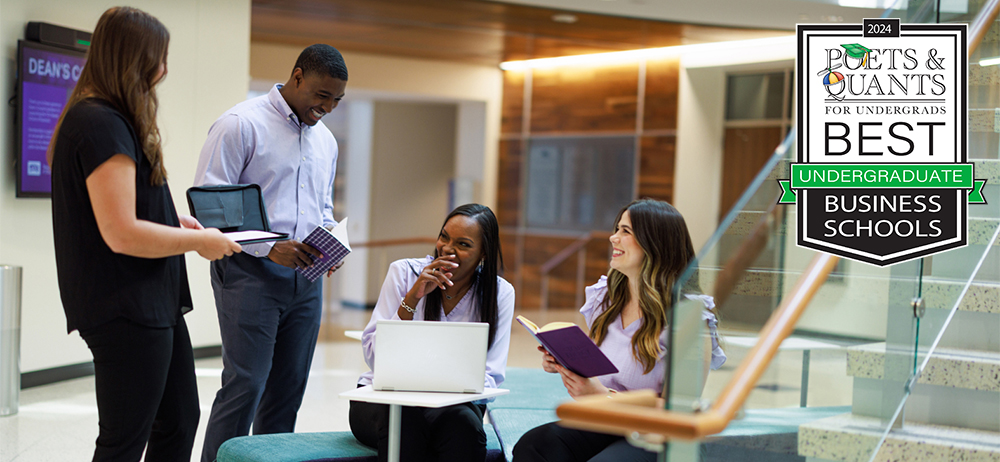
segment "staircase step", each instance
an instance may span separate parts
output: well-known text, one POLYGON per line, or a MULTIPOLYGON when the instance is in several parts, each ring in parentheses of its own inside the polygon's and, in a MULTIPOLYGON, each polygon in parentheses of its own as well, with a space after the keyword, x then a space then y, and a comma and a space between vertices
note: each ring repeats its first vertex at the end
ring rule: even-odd
POLYGON ((1000 66, 981 66, 976 63, 969 63, 969 72, 968 81, 969 85, 995 85, 1000 84, 1000 66))
MULTIPOLYGON (((875 460, 890 462, 957 461, 989 461, 1000 462, 1000 433, 936 425, 906 423, 902 429, 894 430, 889 433, 875 460)), ((858 416, 848 413, 804 424, 799 427, 798 445, 799 455, 820 459, 850 462, 867 462, 885 427, 878 418, 858 416)))
MULTIPOLYGON (((988 245, 996 230, 998 225, 1000 225, 1000 219, 990 218, 968 218, 968 245, 988 245)), ((994 245, 1000 245, 1000 239, 992 243, 994 245)))
MULTIPOLYGON (((972 283, 957 309, 963 311, 1000 314, 1000 283, 972 283)), ((923 278, 922 296, 928 309, 951 309, 965 285, 965 281, 938 280, 923 278)))
MULTIPOLYGON (((994 21, 987 31, 980 43, 980 47, 987 44, 997 44, 1000 40, 1000 27, 998 27, 998 22, 994 21)), ((978 11, 981 9, 981 5, 977 5, 974 9, 970 7, 970 11, 978 11)))
MULTIPOLYGON (((1000 392, 1000 353, 983 351, 965 350, 939 347, 929 361, 926 368, 917 383, 975 390, 1000 392)), ((847 352, 847 374, 851 376, 872 379, 882 379, 885 368, 886 347, 885 342, 848 347, 847 352)), ((907 351, 902 350, 892 353, 907 359, 906 364, 912 364, 912 348, 907 351)), ((921 352, 919 360, 923 361, 925 352, 921 352)))
POLYGON ((1000 131, 1000 116, 997 109, 991 108, 970 108, 968 111, 968 124, 970 132, 979 133, 992 133, 1000 131))
POLYGON ((987 179, 987 185, 995 185, 1000 184, 1000 160, 996 159, 973 159, 974 167, 974 174, 976 179, 987 179))

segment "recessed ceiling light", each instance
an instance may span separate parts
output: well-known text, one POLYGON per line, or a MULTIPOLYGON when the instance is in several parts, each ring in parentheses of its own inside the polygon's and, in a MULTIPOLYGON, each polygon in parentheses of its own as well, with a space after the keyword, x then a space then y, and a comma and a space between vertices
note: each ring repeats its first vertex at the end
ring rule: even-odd
POLYGON ((555 14, 550 18, 555 22, 568 24, 572 24, 578 21, 577 16, 572 14, 555 14))
POLYGON ((605 65, 615 63, 633 62, 646 59, 657 59, 688 54, 693 55, 704 55, 708 53, 719 52, 731 53, 735 50, 754 50, 776 48, 786 49, 795 45, 796 35, 788 35, 776 37, 684 45, 600 53, 503 62, 499 65, 501 69, 507 71, 519 71, 538 68, 550 68, 562 66, 593 65, 605 65))

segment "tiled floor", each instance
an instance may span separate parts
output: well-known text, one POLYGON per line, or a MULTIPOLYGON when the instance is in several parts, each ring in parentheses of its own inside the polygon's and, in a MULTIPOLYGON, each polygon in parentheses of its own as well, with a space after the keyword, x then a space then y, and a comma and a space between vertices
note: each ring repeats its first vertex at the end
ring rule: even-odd
MULTIPOLYGON (((0 417, 0 462, 90 461, 98 429, 93 377, 89 377, 22 390, 19 413, 9 417, 0 417)), ((297 432, 348 431, 348 403, 338 398, 339 393, 354 388, 358 376, 367 369, 360 352, 359 343, 343 336, 344 329, 361 329, 368 322, 369 311, 347 309, 329 314, 321 332, 321 341, 317 347, 310 380, 298 418, 297 432)), ((843 351, 813 351, 811 362, 810 405, 850 405, 851 381, 845 375, 846 364, 843 351)), ((801 374, 801 352, 779 353, 776 364, 762 377, 761 386, 750 398, 749 407, 782 407, 798 405, 801 374)), ((198 460, 207 417, 221 376, 221 358, 209 358, 196 361, 202 416, 192 459, 198 460)), ((513 328, 508 367, 540 367, 534 339, 516 323, 513 328)), ((710 374, 704 397, 714 397, 720 391, 747 349, 730 344, 725 348, 730 359, 723 368, 710 374)), ((571 310, 551 310, 547 313, 521 312, 540 325, 559 319, 584 323, 579 314, 571 310)))

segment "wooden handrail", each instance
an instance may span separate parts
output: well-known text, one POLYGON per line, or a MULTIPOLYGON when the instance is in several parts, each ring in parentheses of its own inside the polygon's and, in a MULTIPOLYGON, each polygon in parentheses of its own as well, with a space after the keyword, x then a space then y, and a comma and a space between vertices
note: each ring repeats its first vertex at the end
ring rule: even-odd
POLYGON ((556 410, 564 425, 588 430, 628 434, 635 432, 657 434, 680 439, 697 439, 723 431, 741 407, 774 356, 783 340, 792 332, 799 318, 840 258, 829 254, 819 253, 812 261, 798 281, 795 287, 769 319, 760 334, 760 338, 734 373, 733 377, 708 411, 697 414, 679 413, 655 407, 655 396, 649 391, 619 393, 618 400, 608 400, 604 395, 588 397, 560 405, 556 410))
POLYGON ((428 237, 414 237, 412 238, 386 239, 380 240, 375 240, 356 242, 351 243, 352 248, 359 247, 366 247, 370 248, 379 247, 385 247, 402 245, 421 244, 435 244, 437 239, 428 237))
POLYGON ((980 13, 974 20, 970 28, 969 35, 967 39, 967 54, 970 59, 974 52, 978 47, 1000 12, 1000 0, 989 0, 983 7, 980 13))

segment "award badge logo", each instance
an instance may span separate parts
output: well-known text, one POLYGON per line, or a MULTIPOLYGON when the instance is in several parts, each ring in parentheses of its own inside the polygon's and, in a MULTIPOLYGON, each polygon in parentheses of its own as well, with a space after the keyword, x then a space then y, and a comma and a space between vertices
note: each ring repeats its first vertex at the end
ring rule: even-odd
POLYGON ((967 245, 968 204, 985 204, 981 192, 986 180, 976 180, 967 155, 967 27, 963 24, 900 24, 899 19, 866 19, 862 25, 797 25, 798 56, 796 64, 798 109, 797 160, 790 166, 790 179, 778 180, 784 192, 778 202, 797 206, 797 245, 878 266, 887 266, 967 245))

